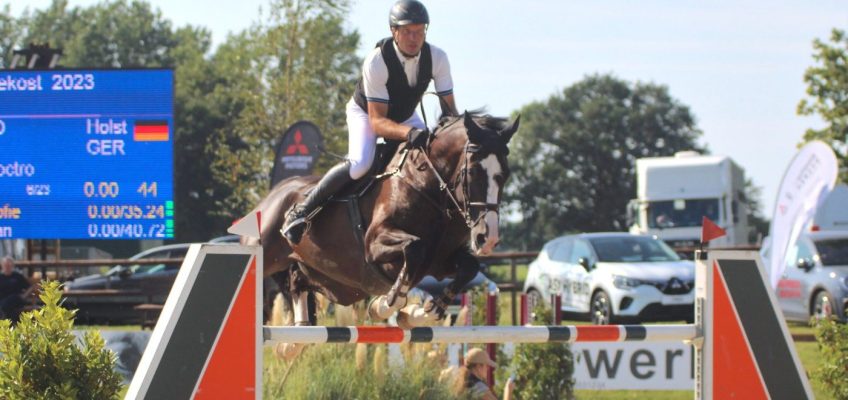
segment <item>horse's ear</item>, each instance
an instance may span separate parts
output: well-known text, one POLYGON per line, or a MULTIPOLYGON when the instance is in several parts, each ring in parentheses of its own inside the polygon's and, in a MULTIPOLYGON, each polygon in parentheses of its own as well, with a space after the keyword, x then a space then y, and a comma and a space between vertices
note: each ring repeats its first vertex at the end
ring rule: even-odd
POLYGON ((472 143, 478 144, 482 143, 485 138, 485 133, 473 119, 469 113, 465 111, 464 116, 464 125, 466 129, 469 140, 472 143))
POLYGON ((518 115, 511 126, 499 132, 500 137, 504 140, 504 143, 508 143, 513 135, 517 130, 519 126, 520 115, 518 115))

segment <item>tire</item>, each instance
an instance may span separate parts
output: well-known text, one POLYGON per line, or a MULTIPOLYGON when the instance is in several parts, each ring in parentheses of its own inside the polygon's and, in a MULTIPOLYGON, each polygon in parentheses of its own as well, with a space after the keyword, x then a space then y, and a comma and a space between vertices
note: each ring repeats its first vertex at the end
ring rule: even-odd
POLYGON ((834 316, 835 306, 833 302, 833 298, 830 293, 825 290, 817 292, 812 305, 811 310, 812 317, 818 320, 823 319, 828 319, 834 316))
POLYGON ((593 325, 605 325, 612 324, 614 320, 611 301, 608 295, 603 291, 597 291, 592 297, 589 314, 593 325))

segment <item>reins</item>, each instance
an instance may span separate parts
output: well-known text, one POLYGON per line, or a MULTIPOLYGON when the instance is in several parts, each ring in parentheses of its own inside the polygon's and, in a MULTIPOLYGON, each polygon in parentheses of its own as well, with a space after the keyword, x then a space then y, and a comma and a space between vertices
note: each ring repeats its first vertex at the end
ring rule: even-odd
MULTIPOLYGON (((470 210, 474 207, 482 207, 490 211, 498 212, 499 205, 485 202, 469 202, 470 184, 468 169, 470 154, 476 152, 477 148, 467 141, 465 144, 463 164, 457 177, 457 181, 454 187, 450 187, 440 174, 431 160, 426 150, 429 146, 429 139, 426 148, 419 149, 426 163, 437 179, 439 184, 439 191, 443 191, 463 218, 466 225, 469 229, 475 225, 486 215, 482 212, 476 220, 472 220, 470 210), (458 187, 463 187, 464 194, 462 206, 458 200, 454 192, 458 187)), ((443 212, 450 218, 449 210, 421 189, 406 180, 402 170, 410 150, 409 148, 404 148, 401 152, 401 158, 396 168, 378 175, 375 179, 381 179, 387 177, 397 177, 408 186, 420 194, 432 205, 441 212, 443 212)), ((428 126, 426 113, 422 102, 420 106, 422 117, 426 126, 428 126)), ((444 130, 460 120, 457 119, 441 127, 440 130, 444 130)), ((433 91, 425 93, 436 95, 433 91)), ((440 102, 445 102, 440 97, 440 102)))

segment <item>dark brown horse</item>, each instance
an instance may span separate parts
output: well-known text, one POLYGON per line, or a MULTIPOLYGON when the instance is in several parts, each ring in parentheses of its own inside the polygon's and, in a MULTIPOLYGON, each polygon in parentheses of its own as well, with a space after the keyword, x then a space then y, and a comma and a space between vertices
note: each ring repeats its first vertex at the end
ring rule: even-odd
MULTIPOLYGON (((507 143, 518 128, 518 119, 510 124, 505 119, 467 113, 462 116, 442 118, 427 149, 400 149, 389 162, 384 175, 377 178, 358 200, 358 210, 365 222, 364 240, 355 235, 348 204, 332 200, 314 217, 301 242, 293 247, 282 237, 280 230, 286 210, 300 200, 318 179, 314 177, 291 178, 278 184, 256 208, 263 214, 261 244, 264 250, 265 276, 272 275, 294 302, 295 324, 315 324, 313 310, 307 307, 310 291, 318 291, 335 303, 349 305, 370 296, 378 296, 368 309, 372 318, 383 319, 405 306, 407 291, 428 274, 438 279, 453 276, 454 280, 440 297, 427 303, 426 307, 403 320, 412 324, 444 318, 446 306, 459 290, 476 275, 479 265, 473 254, 487 254, 498 242, 498 207, 503 187, 509 175, 507 143)), ((256 244, 256 239, 247 239, 246 244, 256 244)))

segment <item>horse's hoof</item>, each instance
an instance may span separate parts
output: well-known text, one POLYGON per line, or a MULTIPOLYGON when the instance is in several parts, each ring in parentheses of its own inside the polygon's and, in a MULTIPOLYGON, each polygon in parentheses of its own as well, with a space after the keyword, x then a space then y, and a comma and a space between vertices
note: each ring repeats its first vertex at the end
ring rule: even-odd
POLYGON ((421 305, 413 304, 405 307, 399 311, 396 318, 398 326, 404 329, 409 329, 421 326, 431 326, 435 324, 439 321, 438 315, 434 313, 428 313, 421 305))
POLYGON ((380 311, 381 307, 380 306, 383 296, 379 296, 372 298, 368 304, 367 311, 368 317, 373 321, 383 321, 386 319, 380 315, 380 311))
POLYGON ((288 362, 290 362, 300 354, 305 346, 304 344, 286 343, 277 343, 274 348, 274 352, 275 356, 279 359, 283 359, 288 362))

